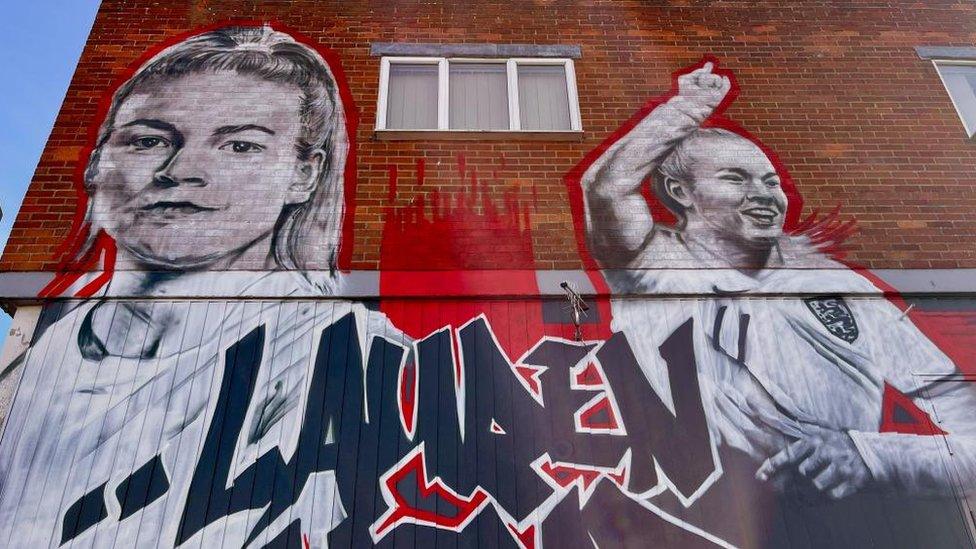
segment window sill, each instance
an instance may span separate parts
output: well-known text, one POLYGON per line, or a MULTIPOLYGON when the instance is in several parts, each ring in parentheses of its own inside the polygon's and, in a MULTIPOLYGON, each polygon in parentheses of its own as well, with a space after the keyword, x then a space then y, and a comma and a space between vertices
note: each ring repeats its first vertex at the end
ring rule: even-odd
POLYGON ((454 141, 571 141, 578 142, 583 140, 583 131, 523 131, 501 130, 374 130, 374 139, 380 141, 413 141, 422 140, 429 141, 433 140, 454 141))

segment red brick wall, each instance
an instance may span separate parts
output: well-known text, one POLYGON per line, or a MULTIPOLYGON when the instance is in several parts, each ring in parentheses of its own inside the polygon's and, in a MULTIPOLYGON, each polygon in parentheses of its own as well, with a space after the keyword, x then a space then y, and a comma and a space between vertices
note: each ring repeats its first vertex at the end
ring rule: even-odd
MULTIPOLYGON (((736 74, 742 93, 726 114, 766 143, 789 169, 805 200, 805 212, 841 205, 844 217, 857 219, 860 228, 848 258, 874 268, 976 268, 976 144, 968 140, 932 65, 916 56, 914 45, 973 45, 976 41, 976 6, 970 2, 694 2, 549 1, 435 2, 208 1, 148 2, 105 0, 0 262, 0 271, 54 270, 56 248, 69 231, 75 210, 74 171, 99 101, 131 63, 156 43, 191 29, 234 18, 275 20, 338 52, 359 113, 359 179, 352 269, 378 269, 385 213, 390 204, 391 165, 397 170, 396 205, 405 206, 414 198, 469 189, 473 173, 498 205, 507 197, 526 206, 537 268, 578 268, 580 264, 563 175, 648 99, 668 91, 671 73, 711 53, 736 74), (377 142, 373 138, 379 59, 368 54, 371 41, 393 42, 579 44, 583 54, 576 65, 584 138, 580 143, 529 141, 458 142, 448 141, 377 142), (417 186, 417 160, 424 161, 423 186, 417 186)), ((477 231, 457 245, 472 267, 510 267, 510 262, 477 260, 498 247, 477 231)))

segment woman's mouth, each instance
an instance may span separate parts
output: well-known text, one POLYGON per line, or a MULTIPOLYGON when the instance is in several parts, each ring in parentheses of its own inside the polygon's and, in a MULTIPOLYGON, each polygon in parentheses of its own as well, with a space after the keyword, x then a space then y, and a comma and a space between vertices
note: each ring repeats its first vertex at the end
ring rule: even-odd
POLYGON ((188 216, 207 211, 214 211, 215 208, 206 207, 187 201, 158 201, 142 207, 140 211, 154 215, 167 218, 171 217, 188 216))
POLYGON ((778 211, 774 209, 766 207, 753 207, 741 211, 740 213, 750 219, 755 225, 766 227, 773 226, 780 215, 778 211))

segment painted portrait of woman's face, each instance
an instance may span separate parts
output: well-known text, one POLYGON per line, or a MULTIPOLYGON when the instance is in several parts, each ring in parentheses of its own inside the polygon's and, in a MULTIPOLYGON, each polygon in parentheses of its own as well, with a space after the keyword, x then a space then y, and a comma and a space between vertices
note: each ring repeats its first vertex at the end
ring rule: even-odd
POLYGON ((768 157, 758 146, 745 139, 712 139, 701 140, 699 150, 695 151, 695 161, 691 168, 692 184, 688 186, 688 200, 695 213, 708 225, 731 239, 745 243, 773 242, 782 235, 788 200, 781 186, 780 178, 768 157))
POLYGON ((93 220, 110 234, 125 251, 146 264, 170 268, 201 268, 224 260, 250 268, 263 268, 269 257, 272 233, 285 207, 308 201, 322 170, 321 153, 300 160, 296 147, 302 132, 302 93, 298 86, 231 71, 188 73, 177 77, 156 77, 139 84, 118 106, 108 138, 101 147, 90 180, 93 220))
POLYGON ((308 280, 313 271, 321 271, 324 281, 335 276, 345 211, 345 179, 356 176, 354 166, 346 166, 351 147, 342 92, 334 71, 340 70, 333 54, 266 25, 224 27, 185 38, 162 49, 139 66, 112 94, 84 173, 84 187, 87 197, 83 228, 88 239, 77 255, 83 258, 100 234, 114 242, 119 268, 148 271, 233 270, 244 271, 295 270, 308 280))

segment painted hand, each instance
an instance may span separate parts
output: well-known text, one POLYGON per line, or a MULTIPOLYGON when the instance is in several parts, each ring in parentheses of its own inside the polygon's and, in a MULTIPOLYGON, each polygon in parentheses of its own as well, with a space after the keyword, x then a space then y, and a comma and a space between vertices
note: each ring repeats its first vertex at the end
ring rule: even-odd
POLYGON ((731 89, 731 81, 729 77, 712 73, 714 66, 712 62, 706 62, 703 67, 678 77, 678 95, 695 108, 709 114, 719 105, 731 89))
POLYGON ((775 455, 765 461, 756 472, 756 478, 765 481, 793 468, 801 475, 809 479, 814 488, 831 499, 842 499, 862 489, 872 478, 870 472, 849 435, 842 432, 824 430, 795 441, 775 455))

